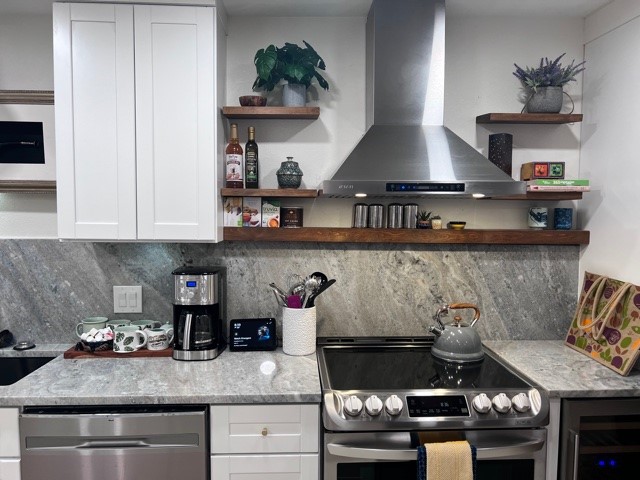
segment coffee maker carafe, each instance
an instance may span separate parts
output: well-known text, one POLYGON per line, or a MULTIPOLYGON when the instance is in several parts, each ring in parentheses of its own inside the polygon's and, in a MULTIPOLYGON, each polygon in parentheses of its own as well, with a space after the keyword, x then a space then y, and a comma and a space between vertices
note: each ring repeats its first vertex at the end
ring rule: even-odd
POLYGON ((225 344, 222 334, 223 316, 223 304, 225 274, 224 267, 182 267, 173 271, 175 286, 175 292, 173 310, 173 316, 175 339, 173 358, 179 360, 209 360, 218 356, 224 348, 225 344))

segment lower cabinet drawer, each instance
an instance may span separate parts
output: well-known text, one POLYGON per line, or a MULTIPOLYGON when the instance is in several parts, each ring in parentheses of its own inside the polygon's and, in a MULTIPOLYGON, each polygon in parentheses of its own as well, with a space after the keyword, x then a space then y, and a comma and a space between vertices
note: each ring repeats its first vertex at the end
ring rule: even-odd
POLYGON ((302 454, 300 455, 235 455, 229 456, 215 455, 211 456, 211 480, 319 480, 319 454, 302 454))
POLYGON ((315 453, 319 451, 319 404, 292 404, 288 405, 211 405, 211 453, 218 454, 297 453, 315 453))

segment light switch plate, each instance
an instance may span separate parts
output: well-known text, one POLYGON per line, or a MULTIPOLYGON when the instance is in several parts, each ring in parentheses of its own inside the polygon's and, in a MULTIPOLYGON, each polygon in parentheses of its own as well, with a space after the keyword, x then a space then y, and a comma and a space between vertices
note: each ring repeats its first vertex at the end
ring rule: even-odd
POLYGON ((113 286, 114 309, 114 313, 142 313, 142 286, 113 286))

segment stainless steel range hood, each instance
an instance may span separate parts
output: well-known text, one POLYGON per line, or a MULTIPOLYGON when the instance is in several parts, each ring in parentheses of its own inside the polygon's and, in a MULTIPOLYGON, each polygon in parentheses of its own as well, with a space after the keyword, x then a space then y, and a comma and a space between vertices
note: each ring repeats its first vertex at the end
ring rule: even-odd
POLYGON ((444 68, 445 12, 444 0, 374 0, 367 21, 366 43, 367 67, 367 124, 369 129, 332 178, 322 184, 323 195, 332 197, 375 196, 426 196, 473 197, 524 194, 525 183, 515 181, 450 130, 443 126, 444 108, 444 68))

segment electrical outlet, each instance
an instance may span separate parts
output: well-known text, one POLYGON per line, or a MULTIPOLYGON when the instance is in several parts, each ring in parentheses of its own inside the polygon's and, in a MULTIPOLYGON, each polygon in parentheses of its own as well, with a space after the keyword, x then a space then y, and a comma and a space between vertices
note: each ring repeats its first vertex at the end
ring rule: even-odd
POLYGON ((142 286, 113 286, 114 309, 114 313, 142 313, 142 286))

